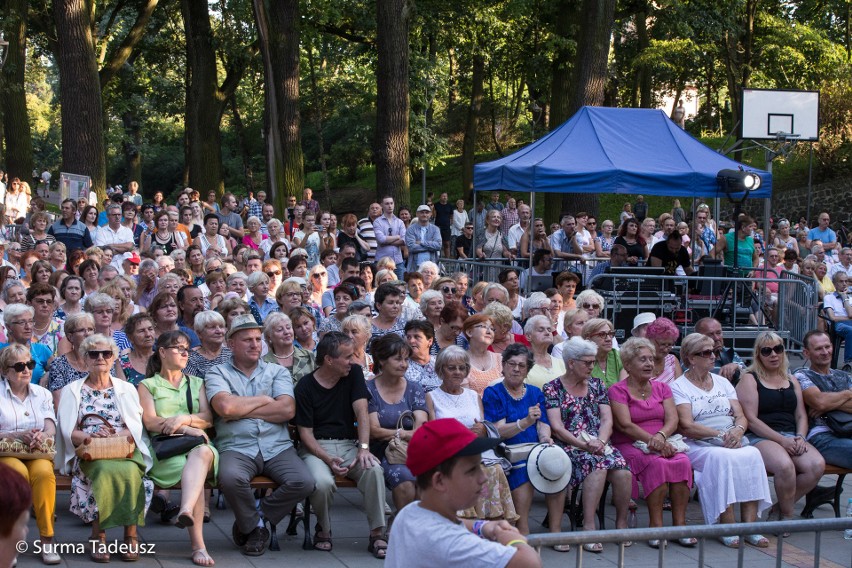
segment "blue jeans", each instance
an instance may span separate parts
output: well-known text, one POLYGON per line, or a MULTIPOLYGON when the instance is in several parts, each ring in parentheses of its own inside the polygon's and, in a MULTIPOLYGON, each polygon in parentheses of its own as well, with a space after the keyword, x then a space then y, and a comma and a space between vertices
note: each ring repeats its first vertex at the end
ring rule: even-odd
POLYGON ((833 465, 848 469, 852 468, 852 438, 844 438, 835 436, 832 432, 824 432, 815 435, 808 440, 821 454, 827 464, 833 465))
POLYGON ((852 321, 839 321, 834 323, 837 334, 844 338, 845 343, 844 362, 852 360, 852 321))

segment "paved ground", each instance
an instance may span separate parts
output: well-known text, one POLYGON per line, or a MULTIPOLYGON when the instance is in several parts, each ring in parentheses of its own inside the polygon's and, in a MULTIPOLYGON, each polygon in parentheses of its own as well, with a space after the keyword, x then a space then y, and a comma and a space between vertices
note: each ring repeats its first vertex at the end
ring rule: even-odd
MULTIPOLYGON (((334 508, 334 548, 332 552, 304 551, 301 547, 303 534, 300 527, 298 536, 290 537, 283 534, 287 523, 280 525, 279 535, 281 552, 268 552, 260 558, 246 558, 236 550, 230 539, 233 518, 229 510, 214 510, 211 523, 205 526, 205 536, 208 549, 218 566, 253 566, 264 568, 286 566, 335 567, 377 567, 382 564, 367 553, 367 522, 360 509, 361 497, 356 489, 342 489, 338 494, 334 508)), ((191 566, 189 541, 185 532, 172 526, 161 525, 149 515, 149 525, 140 528, 140 542, 154 545, 153 553, 145 555, 137 564, 140 568, 191 566)), ((821 546, 822 568, 847 568, 852 566, 852 541, 844 540, 841 531, 822 534, 821 546)), ((784 541, 782 566, 787 568, 813 566, 814 533, 793 534, 784 541)), ((61 493, 58 504, 57 541, 67 543, 84 543, 90 531, 68 512, 68 493, 61 493)), ((725 548, 716 541, 706 542, 705 565, 712 567, 726 568, 737 564, 737 551, 725 548)), ((635 568, 658 566, 658 552, 639 542, 625 551, 626 565, 635 568)), ((775 567, 775 539, 770 537, 771 545, 767 550, 746 546, 744 562, 750 568, 775 567)), ((665 563, 670 566, 697 566, 698 548, 688 549, 673 545, 665 552, 665 563)), ((606 545, 601 555, 583 554, 584 565, 605 567, 618 565, 617 545, 606 545)), ((574 565, 577 552, 559 553, 546 548, 542 553, 545 566, 559 566, 574 565)), ((539 497, 534 504, 531 523, 535 532, 543 530, 539 523, 545 515, 543 500, 539 497)), ((63 566, 92 566, 87 555, 68 554, 64 557, 63 566)), ((688 510, 688 524, 700 524, 702 517, 698 503, 690 502, 688 510)), ((20 557, 18 566, 25 567, 41 566, 39 559, 31 551, 20 557)), ((815 512, 816 518, 827 518, 834 515, 829 505, 824 505, 815 512)), ((606 528, 614 527, 614 507, 606 506, 606 528)), ((843 501, 852 496, 852 480, 847 480, 844 487, 843 501)), ((647 516, 640 501, 639 512, 639 527, 647 525, 647 516)), ((30 551, 37 534, 35 524, 30 522, 30 551)), ((108 539, 121 539, 121 529, 114 529, 108 533, 108 539)), ((822 484, 835 484, 835 476, 827 476, 822 484)), ((563 530, 570 530, 566 516, 563 530)), ((121 563, 116 556, 112 563, 121 563)))

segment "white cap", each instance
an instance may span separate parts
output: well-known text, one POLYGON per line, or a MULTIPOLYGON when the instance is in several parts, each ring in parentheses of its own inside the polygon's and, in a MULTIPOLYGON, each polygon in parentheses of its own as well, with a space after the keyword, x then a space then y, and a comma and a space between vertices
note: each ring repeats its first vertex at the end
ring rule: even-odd
POLYGON ((640 326, 647 325, 653 322, 657 319, 655 314, 650 312, 644 312, 636 315, 633 321, 633 327, 631 331, 632 334, 635 335, 637 330, 640 326))

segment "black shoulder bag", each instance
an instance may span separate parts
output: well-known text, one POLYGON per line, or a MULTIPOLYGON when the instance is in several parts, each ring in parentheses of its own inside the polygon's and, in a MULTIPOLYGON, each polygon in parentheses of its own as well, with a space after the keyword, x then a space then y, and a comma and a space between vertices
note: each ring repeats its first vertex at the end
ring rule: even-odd
MULTIPOLYGON (((207 443, 207 439, 203 436, 199 436, 184 434, 174 434, 170 435, 162 434, 151 437, 151 445, 155 455, 161 461, 179 455, 185 454, 196 447, 207 443)), ((186 392, 188 413, 193 414, 193 406, 191 398, 191 389, 189 376, 187 376, 186 392)))

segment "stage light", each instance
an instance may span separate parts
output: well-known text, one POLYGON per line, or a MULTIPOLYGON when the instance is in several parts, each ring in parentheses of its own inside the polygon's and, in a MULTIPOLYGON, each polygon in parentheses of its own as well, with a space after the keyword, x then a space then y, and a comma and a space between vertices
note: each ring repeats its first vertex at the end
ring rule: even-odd
POLYGON ((733 193, 748 192, 756 190, 761 186, 762 180, 758 174, 741 170, 729 169, 723 169, 718 172, 716 180, 722 190, 726 193, 733 193))

